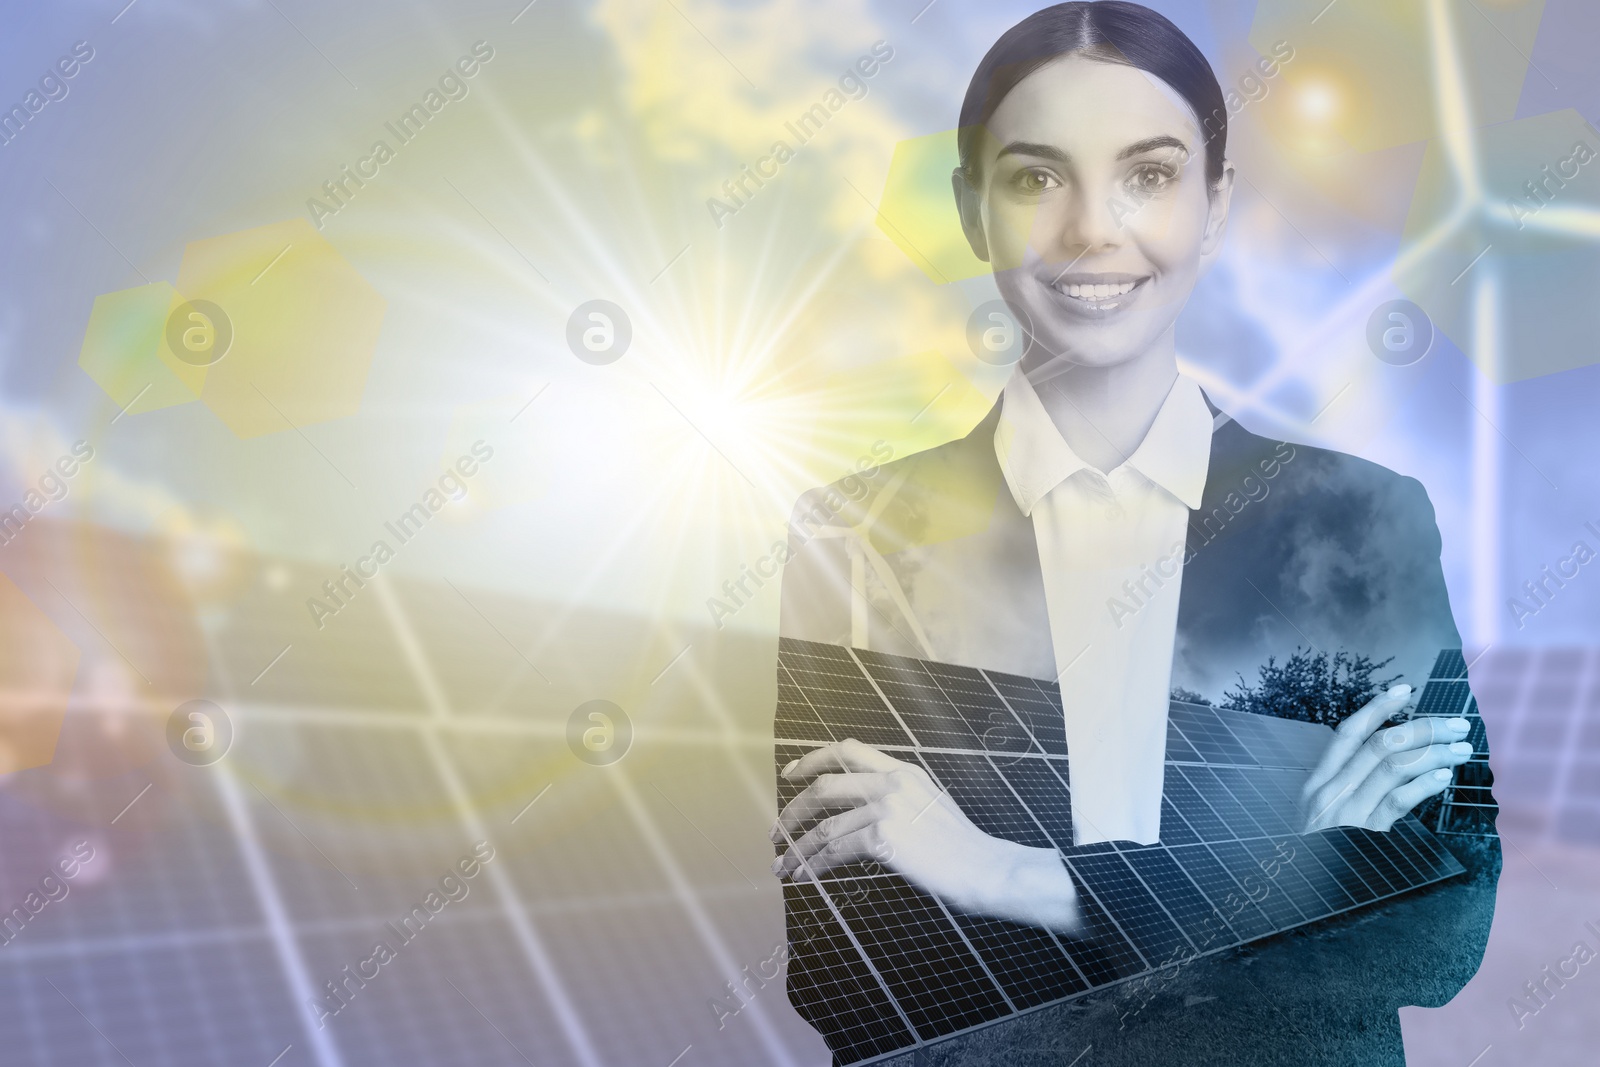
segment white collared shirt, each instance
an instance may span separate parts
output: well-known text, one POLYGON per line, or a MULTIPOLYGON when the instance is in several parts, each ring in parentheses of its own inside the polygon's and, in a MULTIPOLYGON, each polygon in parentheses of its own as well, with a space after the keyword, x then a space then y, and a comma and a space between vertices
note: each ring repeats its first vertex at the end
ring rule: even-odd
POLYGON ((1083 462, 1065 442, 1029 380, 1019 370, 1007 383, 994 443, 1003 474, 1021 512, 1032 518, 1043 576, 1047 609, 1065 715, 1075 844, 1116 839, 1152 844, 1159 839, 1169 690, 1189 511, 1200 506, 1209 463, 1212 416, 1197 383, 1179 374, 1143 442, 1122 464, 1105 474, 1083 462))

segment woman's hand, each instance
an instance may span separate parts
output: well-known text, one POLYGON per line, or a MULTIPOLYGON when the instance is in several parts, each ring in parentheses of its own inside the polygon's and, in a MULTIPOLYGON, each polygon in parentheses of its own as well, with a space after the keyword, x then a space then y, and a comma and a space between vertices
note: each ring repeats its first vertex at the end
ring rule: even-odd
POLYGON ((1462 718, 1421 717, 1381 731, 1378 726, 1405 706, 1412 688, 1402 683, 1374 699, 1335 728, 1335 736, 1301 793, 1305 833, 1340 825, 1386 831, 1421 802, 1447 788, 1454 767, 1470 759, 1473 747, 1464 740, 1470 725, 1462 718))
POLYGON ((808 784, 780 814, 771 834, 774 843, 789 842, 789 849, 772 864, 774 875, 812 882, 831 869, 853 863, 877 862, 960 911, 1074 933, 1080 924, 1076 887, 1056 850, 1029 847, 988 835, 976 828, 919 765, 903 762, 858 741, 846 740, 813 751, 783 769, 783 778, 808 784))

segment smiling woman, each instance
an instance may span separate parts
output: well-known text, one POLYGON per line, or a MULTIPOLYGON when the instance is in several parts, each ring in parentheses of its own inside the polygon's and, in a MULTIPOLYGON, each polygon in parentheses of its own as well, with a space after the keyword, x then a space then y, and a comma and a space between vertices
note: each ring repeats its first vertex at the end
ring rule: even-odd
MULTIPOLYGON (((983 58, 963 101, 953 193, 964 234, 1024 330, 1027 345, 994 410, 964 438, 887 465, 867 496, 847 506, 832 536, 786 565, 781 626, 784 636, 1058 682, 1072 809, 1040 815, 1070 828, 1070 847, 1103 856, 1168 842, 1182 820, 1163 814, 1170 692, 1240 663, 1285 659, 1306 640, 1424 671, 1438 649, 1460 647, 1441 572, 1432 508, 1420 484, 1350 456, 1263 439, 1233 422, 1178 368, 1175 337, 1180 312, 1222 248, 1235 181, 1226 141, 1226 100, 1206 59, 1171 21, 1135 3, 1060 3, 1010 28, 983 58), (1273 490, 1236 507, 1237 487, 1257 472, 1274 472, 1273 490), (1342 572, 1328 597, 1320 563, 1333 553, 1342 572), (1108 612, 1105 606, 1136 589, 1139 609, 1108 612)), ((951 798, 978 794, 943 768, 937 781, 915 756, 840 738, 782 766, 774 874, 798 884, 835 879, 874 860, 954 913, 1048 931, 1093 958, 1095 911, 1070 867, 1027 826, 1005 830, 951 798)), ((1271 816, 1305 835, 1340 825, 1386 832, 1446 785, 1463 755, 1466 720, 1427 717, 1386 729, 1411 700, 1408 684, 1374 695, 1327 740, 1319 762, 1298 784, 1300 809, 1271 816)), ((1297 1038, 1241 1020, 1219 1054, 1231 1062, 1321 1062, 1332 1046, 1289 1046, 1319 1028, 1311 1017, 1297 1038)), ((1397 1006, 1447 998, 1469 975, 1450 972, 1394 988, 1366 1053, 1398 1052, 1397 1006)), ((1458 958, 1480 959, 1487 926, 1462 917, 1458 958)), ((807 514, 833 487, 803 497, 796 514, 807 514)), ((1332 963, 1360 970, 1360 946, 1332 963)), ((793 975, 827 965, 798 955, 793 975)), ((1326 980, 1330 957, 1306 962, 1326 980)), ((802 1012, 807 990, 790 985, 802 1012)))

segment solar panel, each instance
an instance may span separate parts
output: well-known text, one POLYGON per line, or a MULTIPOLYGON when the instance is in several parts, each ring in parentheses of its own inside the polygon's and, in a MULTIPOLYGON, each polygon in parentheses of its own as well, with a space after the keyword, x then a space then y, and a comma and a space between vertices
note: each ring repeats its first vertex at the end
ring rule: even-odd
POLYGON ((1438 832, 1485 836, 1494 836, 1494 820, 1499 808, 1491 793, 1493 775, 1489 768, 1487 736, 1478 705, 1471 692, 1467 678, 1467 666, 1461 649, 1446 649, 1441 651, 1419 698, 1417 715, 1461 716, 1469 723, 1468 741, 1473 745, 1473 754, 1467 762, 1457 767, 1442 797, 1436 828, 1438 832))
MULTIPOLYGON (((1073 846, 1071 795, 1060 696, 1052 682, 786 638, 780 642, 776 767, 825 744, 853 737, 924 768, 981 830, 1010 841, 1060 850, 1079 890, 1085 933, 1077 938, 960 912, 877 866, 838 868, 817 881, 785 886, 791 951, 788 992, 795 1007, 823 1036, 840 1064, 865 1063, 1446 879, 1465 870, 1413 816, 1386 833, 1342 827, 1300 837, 1291 825, 1296 793, 1330 735, 1327 727, 1174 701, 1169 711, 1161 842, 1147 847, 1124 841, 1073 846)), ((785 807, 800 787, 779 777, 778 803, 785 807)))

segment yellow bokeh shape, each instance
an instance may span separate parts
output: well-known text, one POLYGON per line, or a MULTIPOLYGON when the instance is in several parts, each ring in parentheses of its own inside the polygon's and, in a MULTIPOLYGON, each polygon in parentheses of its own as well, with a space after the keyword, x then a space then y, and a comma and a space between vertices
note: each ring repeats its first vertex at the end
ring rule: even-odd
POLYGON ((168 283, 158 282, 102 295, 94 301, 79 356, 79 365, 119 407, 133 415, 198 400, 206 377, 206 368, 188 365, 176 359, 169 350, 164 336, 168 316, 184 303, 181 295, 168 283))
POLYGON ((958 162, 956 130, 951 130, 899 142, 895 148, 877 217, 877 227, 932 280, 940 284, 989 274, 990 265, 973 254, 961 228, 951 188, 951 174, 958 162))
POLYGON ((207 372, 200 397, 237 436, 246 438, 353 415, 359 408, 385 308, 384 298, 305 219, 296 219, 188 244, 180 267, 177 290, 190 301, 207 300, 220 307, 232 326, 231 347, 207 372))
MULTIPOLYGON (((958 130, 950 130, 898 142, 893 154, 877 216, 877 227, 932 281, 941 284, 989 275, 995 270, 1016 267, 1016 263, 991 263, 974 254, 963 230, 952 187, 952 174, 959 163, 958 130)), ((989 243, 994 247, 1027 247, 1034 220, 1034 210, 1013 208, 1004 214, 991 214, 986 222, 991 226, 1005 224, 1018 230, 1010 241, 989 243)), ((982 145, 988 130, 975 126, 979 157, 990 154, 982 145)))

